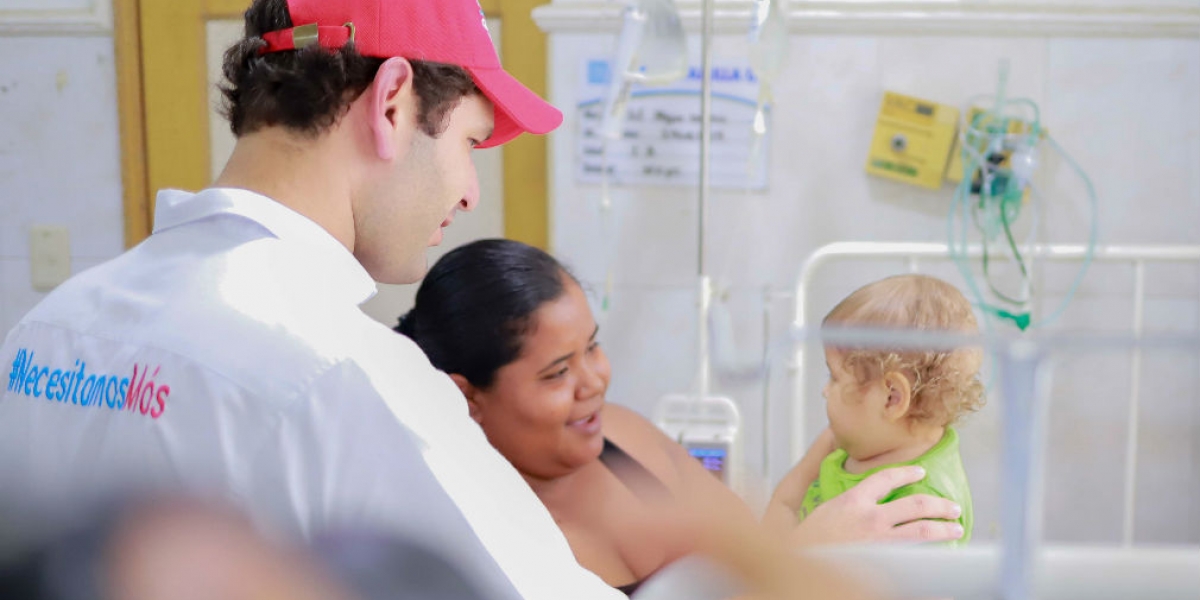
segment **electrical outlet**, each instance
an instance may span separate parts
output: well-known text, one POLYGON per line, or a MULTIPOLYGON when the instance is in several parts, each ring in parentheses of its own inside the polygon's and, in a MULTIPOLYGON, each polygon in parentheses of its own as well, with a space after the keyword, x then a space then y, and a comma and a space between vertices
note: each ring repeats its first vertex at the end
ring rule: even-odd
POLYGON ((45 292, 51 290, 71 276, 69 231, 66 227, 56 226, 32 226, 29 235, 29 247, 31 282, 35 291, 45 292))

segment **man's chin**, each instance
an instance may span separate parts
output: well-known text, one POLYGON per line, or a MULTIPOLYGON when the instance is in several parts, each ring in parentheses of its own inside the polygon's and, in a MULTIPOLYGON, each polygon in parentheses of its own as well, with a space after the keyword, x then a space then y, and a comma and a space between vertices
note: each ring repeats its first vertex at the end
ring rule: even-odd
POLYGON ((370 273, 372 277, 377 283, 384 284, 399 285, 416 283, 422 280, 428 271, 428 262, 423 252, 419 258, 410 260, 408 264, 401 267, 385 269, 378 273, 370 273))
POLYGON ((429 240, 427 244, 428 247, 436 247, 442 243, 444 238, 443 230, 440 226, 432 235, 429 240))

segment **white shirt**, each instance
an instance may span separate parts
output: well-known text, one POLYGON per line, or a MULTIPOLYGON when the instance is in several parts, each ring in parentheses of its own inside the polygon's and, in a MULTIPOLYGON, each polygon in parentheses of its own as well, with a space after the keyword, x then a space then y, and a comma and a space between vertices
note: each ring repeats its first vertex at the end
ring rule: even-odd
POLYGON ((166 190, 158 196, 154 234, 139 246, 62 284, 7 334, 0 356, 11 369, 0 404, 0 500, 11 506, 54 507, 61 511, 130 487, 170 485, 215 492, 239 505, 267 530, 308 536, 329 528, 358 527, 393 530, 437 545, 468 566, 491 558, 526 599, 624 598, 578 564, 552 517, 513 467, 489 445, 452 380, 434 369, 415 343, 367 317, 357 306, 376 292, 374 282, 350 252, 317 224, 266 197, 242 190, 210 189, 197 194, 166 190))

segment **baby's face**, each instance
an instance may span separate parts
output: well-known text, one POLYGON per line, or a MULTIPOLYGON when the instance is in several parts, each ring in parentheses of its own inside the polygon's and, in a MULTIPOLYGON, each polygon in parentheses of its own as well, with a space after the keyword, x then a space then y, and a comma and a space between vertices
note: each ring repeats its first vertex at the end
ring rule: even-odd
POLYGON ((886 391, 882 386, 859 382, 856 376, 846 369, 842 353, 828 346, 825 350, 826 363, 829 370, 829 378, 823 390, 830 427, 840 447, 854 455, 856 449, 870 443, 874 433, 880 424, 876 408, 881 401, 886 402, 886 391))

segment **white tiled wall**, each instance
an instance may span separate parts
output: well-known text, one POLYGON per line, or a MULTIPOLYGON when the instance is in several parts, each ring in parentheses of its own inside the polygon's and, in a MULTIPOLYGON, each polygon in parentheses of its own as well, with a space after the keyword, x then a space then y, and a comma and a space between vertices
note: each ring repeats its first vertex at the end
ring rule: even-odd
MULTIPOLYGON (((764 194, 713 192, 708 252, 717 287, 726 291, 733 329, 717 347, 716 389, 736 399, 743 412, 747 468, 761 473, 768 455, 767 478, 774 482, 789 465, 790 413, 784 337, 792 315, 788 293, 805 258, 821 245, 842 240, 944 241, 951 188, 930 191, 869 177, 862 171, 881 94, 891 90, 954 105, 995 89, 999 61, 1009 60, 1008 95, 1029 97, 1040 105, 1044 125, 1091 177, 1099 194, 1101 244, 1200 244, 1200 40, 1131 38, 792 34, 788 63, 775 88, 768 189, 764 194), (745 367, 763 363, 764 315, 775 349, 766 374, 745 367), (771 400, 764 416, 764 392, 771 400)), ((649 415, 662 394, 692 390, 695 368, 696 191, 676 188, 617 189, 613 195, 616 211, 615 291, 602 336, 615 371, 609 398, 649 415)), ((1061 541, 1115 541, 1120 539, 1126 399, 1129 395, 1128 352, 1064 357, 1055 380, 1047 470, 1047 535, 1061 541)), ((1200 543, 1200 355, 1178 353, 1145 357, 1137 541, 1200 543)), ((614 42, 611 34, 566 32, 551 36, 552 101, 565 109, 566 122, 553 139, 553 250, 596 290, 603 286, 608 244, 598 219, 599 188, 576 183, 572 158, 579 126, 573 108, 580 69, 587 58, 605 57, 614 42)), ((974 484, 978 539, 995 538, 999 511, 999 408, 995 403, 963 426, 963 450, 974 484)), ((1058 329, 1128 332, 1132 270, 1122 265, 1095 267, 1058 329)), ((1148 270, 1147 330, 1200 333, 1200 274, 1194 268, 1156 267, 1148 270)), ((1039 183, 1050 200, 1041 225, 1047 242, 1084 242, 1090 212, 1080 184, 1060 158, 1046 156, 1039 183)), ((839 268, 825 274, 811 302, 814 319, 855 287, 904 267, 895 265, 839 268)), ((1050 309, 1067 289, 1072 270, 1047 268, 1038 284, 1050 309)), ((715 40, 715 56, 726 61, 746 56, 743 36, 725 35, 715 40)), ((812 367, 809 422, 821 427, 824 416, 816 391, 825 369, 812 367)), ((953 269, 941 275, 960 283, 953 269)))
POLYGON ((0 216, 0 323, 0 330, 6 331, 44 295, 33 290, 29 275, 28 231, 33 225, 55 225, 68 227, 73 273, 119 254, 123 248, 122 199, 113 41, 111 35, 91 35, 26 35, 0 36, 0 216))

